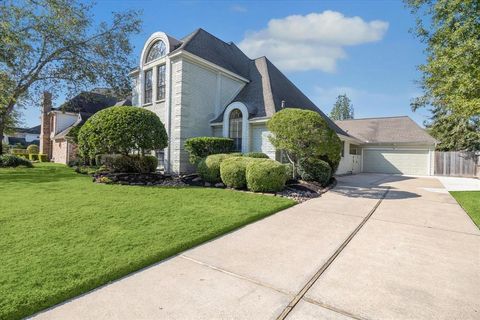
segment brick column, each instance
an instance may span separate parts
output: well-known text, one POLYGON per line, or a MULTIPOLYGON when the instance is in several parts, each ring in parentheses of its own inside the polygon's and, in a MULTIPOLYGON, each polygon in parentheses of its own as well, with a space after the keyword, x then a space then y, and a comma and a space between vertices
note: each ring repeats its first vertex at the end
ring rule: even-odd
POLYGON ((50 92, 44 92, 43 97, 42 107, 41 122, 40 145, 40 154, 46 154, 49 160, 51 159, 51 145, 50 141, 51 127, 50 119, 51 117, 49 114, 52 108, 52 96, 50 92))

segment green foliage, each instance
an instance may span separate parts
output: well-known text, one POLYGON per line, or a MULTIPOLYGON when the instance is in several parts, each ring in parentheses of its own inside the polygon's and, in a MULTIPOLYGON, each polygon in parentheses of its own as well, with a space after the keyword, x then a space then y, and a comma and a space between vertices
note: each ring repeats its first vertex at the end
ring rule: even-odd
POLYGON ((16 155, 8 154, 3 154, 5 155, 0 155, 0 167, 13 167, 24 166, 29 168, 33 167, 32 163, 28 160, 22 157, 20 157, 16 155))
POLYGON ((75 144, 78 144, 78 134, 80 130, 81 126, 79 125, 75 125, 77 126, 73 126, 67 134, 66 136, 67 140, 68 140, 75 144))
POLYGON ((253 158, 263 158, 267 159, 269 158, 267 154, 260 152, 249 152, 244 154, 243 155, 243 156, 253 158))
POLYGON ((291 164, 283 164, 285 168, 285 179, 286 181, 293 180, 297 177, 294 174, 293 165, 291 164))
POLYGON ((0 319, 21 319, 40 311, 132 273, 197 245, 295 204, 292 199, 259 195, 214 188, 141 188, 130 186, 93 184, 91 177, 77 174, 72 169, 62 165, 40 163, 32 169, 16 168, 0 169, 0 218, 1 224, 0 249, 0 319))
POLYGON ((313 159, 303 160, 303 159, 299 162, 299 166, 298 170, 300 175, 303 180, 308 181, 314 181, 319 183, 324 186, 328 183, 332 175, 332 170, 329 164, 325 161, 318 159, 313 159))
POLYGON ((27 153, 30 154, 38 155, 39 151, 39 147, 38 146, 34 144, 30 144, 27 148, 27 153))
POLYGON ((332 109, 330 114, 330 118, 333 120, 342 120, 353 119, 354 117, 354 111, 352 103, 351 105, 351 100, 348 98, 346 94, 342 94, 344 95, 338 95, 337 99, 332 109))
POLYGON ((156 157, 149 155, 144 156, 138 155, 115 155, 117 156, 105 157, 105 166, 109 168, 111 172, 126 173, 148 173, 155 172, 158 164, 158 161, 156 157))
POLYGON ((39 154, 39 161, 42 162, 49 162, 48 158, 46 154, 39 154))
POLYGON ((230 153, 234 149, 234 145, 233 140, 228 138, 212 137, 196 137, 187 139, 184 146, 186 151, 189 152, 189 159, 192 164, 197 164, 201 160, 206 157, 213 154, 230 153))
POLYGON ((203 159, 198 162, 197 169, 198 173, 203 180, 210 183, 216 183, 221 182, 220 165, 223 160, 232 156, 228 154, 212 154, 203 159))
POLYGON ((38 161, 39 159, 39 155, 37 154, 31 154, 30 152, 29 157, 28 155, 30 161, 38 161))
POLYGON ((327 123, 317 112, 293 108, 286 108, 274 114, 267 124, 269 130, 274 134, 270 138, 273 145, 279 150, 285 151, 287 156, 292 163, 297 167, 300 159, 323 159, 329 163, 333 172, 335 172, 341 159, 341 142, 336 133, 329 127, 327 123))
POLYGON ((480 41, 479 37, 480 31, 480 6, 478 0, 405 0, 417 18, 416 34, 421 41, 426 44, 426 63, 419 66, 422 76, 420 80, 420 85, 423 91, 423 95, 412 102, 412 109, 431 106, 449 111, 456 117, 469 118, 480 115, 480 41))
POLYGON ((231 157, 223 160, 220 165, 220 174, 222 182, 227 186, 233 188, 238 189, 242 189, 246 187, 246 170, 247 164, 251 162, 253 158, 247 157, 231 157))
POLYGON ((86 157, 93 158, 98 154, 106 153, 113 154, 117 153, 127 155, 135 150, 145 151, 150 150, 164 149, 167 145, 167 135, 163 124, 155 113, 145 109, 137 107, 118 106, 104 109, 98 112, 88 119, 78 132, 79 149, 80 153, 86 157))
POLYGON ((246 167, 246 174, 247 188, 254 192, 277 192, 284 189, 286 178, 286 171, 284 165, 276 161, 268 159, 256 159, 252 161, 249 161, 246 167))
POLYGON ((11 154, 24 157, 28 157, 28 153, 26 149, 20 148, 13 148, 11 149, 10 150, 10 154, 11 154))

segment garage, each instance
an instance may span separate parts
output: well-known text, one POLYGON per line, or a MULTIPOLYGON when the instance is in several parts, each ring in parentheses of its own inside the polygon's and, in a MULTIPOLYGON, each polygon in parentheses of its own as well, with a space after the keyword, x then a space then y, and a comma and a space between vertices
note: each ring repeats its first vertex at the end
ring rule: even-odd
POLYGON ((363 172, 396 174, 419 175, 429 175, 429 163, 430 161, 429 150, 404 150, 382 149, 364 149, 363 162, 363 172))

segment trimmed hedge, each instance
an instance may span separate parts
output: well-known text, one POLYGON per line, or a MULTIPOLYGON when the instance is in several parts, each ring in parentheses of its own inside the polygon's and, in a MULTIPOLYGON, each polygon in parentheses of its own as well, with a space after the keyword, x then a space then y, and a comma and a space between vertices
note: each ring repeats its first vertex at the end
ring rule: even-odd
POLYGON ((249 152, 247 153, 246 153, 242 156, 253 158, 262 158, 269 159, 269 156, 267 154, 260 152, 249 152))
POLYGON ((38 155, 39 157, 39 161, 42 162, 49 162, 48 158, 46 154, 40 154, 38 155))
POLYGON ((233 140, 228 138, 214 137, 196 137, 187 139, 184 146, 186 151, 189 152, 189 159, 192 164, 197 164, 203 159, 210 155, 214 154, 218 154, 229 153, 234 150, 234 145, 233 140))
POLYGON ((38 154, 34 154, 30 153, 29 156, 29 160, 32 161, 37 161, 39 160, 39 156, 38 154))
POLYGON ((267 159, 256 159, 249 162, 246 167, 246 180, 248 189, 254 192, 277 192, 283 190, 285 185, 286 177, 285 178, 286 173, 285 166, 278 161, 267 159))
POLYGON ((155 172, 158 164, 158 161, 156 157, 149 155, 144 156, 132 155, 128 156, 124 155, 115 155, 110 157, 105 157, 105 166, 113 172, 120 173, 148 173, 155 172))
POLYGON ((315 181, 321 183, 322 185, 326 185, 330 179, 332 175, 332 169, 329 164, 329 163, 320 159, 304 159, 299 161, 298 171, 302 179, 306 181, 315 181))
POLYGON ((232 156, 229 154, 214 154, 206 157, 199 162, 197 168, 198 173, 203 180, 212 183, 216 183, 221 182, 220 167, 222 161, 232 156))
POLYGON ((13 148, 11 149, 10 150, 10 154, 18 156, 25 158, 28 158, 28 153, 26 149, 18 148, 13 148))
POLYGON ((227 158, 223 160, 220 164, 220 174, 222 182, 227 186, 232 188, 239 189, 245 188, 247 183, 246 180, 246 168, 249 162, 254 161, 254 159, 247 157, 240 157, 236 156, 236 157, 227 158))
POLYGON ((5 155, 0 155, 0 167, 15 167, 22 166, 29 167, 29 168, 33 167, 32 163, 28 160, 22 157, 20 157, 16 155, 8 154, 3 154, 5 155))
POLYGON ((39 153, 39 147, 37 145, 33 144, 32 144, 28 146, 27 149, 28 154, 35 154, 35 155, 39 153))

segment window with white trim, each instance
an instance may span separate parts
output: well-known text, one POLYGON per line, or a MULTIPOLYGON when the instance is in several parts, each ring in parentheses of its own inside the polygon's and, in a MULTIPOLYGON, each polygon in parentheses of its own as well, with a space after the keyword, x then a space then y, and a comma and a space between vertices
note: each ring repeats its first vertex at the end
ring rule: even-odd
POLYGON ((145 71, 144 88, 144 104, 147 104, 152 102, 152 69, 150 69, 145 71))
POLYGON ((146 56, 145 63, 148 63, 157 59, 159 59, 166 55, 166 47, 165 43, 161 40, 157 40, 153 45, 152 44, 146 56))
POLYGON ((156 96, 157 94, 156 100, 161 100, 165 99, 165 72, 166 66, 164 65, 160 65, 157 69, 157 91, 156 96))
POLYGON ((229 118, 229 138, 231 138, 234 142, 234 150, 240 152, 241 152, 242 148, 242 117, 243 117, 242 113, 239 109, 235 109, 231 111, 229 118))

